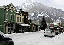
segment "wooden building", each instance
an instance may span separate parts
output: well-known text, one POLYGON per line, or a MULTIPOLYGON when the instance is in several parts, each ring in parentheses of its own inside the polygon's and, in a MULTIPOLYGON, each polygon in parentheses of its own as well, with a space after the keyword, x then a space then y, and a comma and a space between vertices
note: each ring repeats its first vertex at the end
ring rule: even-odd
POLYGON ((28 12, 21 11, 23 10, 21 8, 20 10, 16 12, 16 27, 14 33, 15 31, 18 32, 24 32, 28 31, 28 29, 30 25, 27 23, 29 23, 28 18, 28 12))
POLYGON ((4 6, 4 33, 12 33, 13 31, 11 30, 14 30, 15 26, 14 24, 16 21, 15 17, 16 19, 16 7, 14 7, 14 5, 12 3, 6 6, 4 6))
POLYGON ((16 23, 23 23, 28 24, 29 20, 28 22, 28 12, 25 12, 20 9, 20 10, 16 12, 16 23))
POLYGON ((16 12, 16 23, 19 23, 17 24, 21 23, 20 24, 23 23, 24 23, 24 15, 23 17, 22 13, 16 12))

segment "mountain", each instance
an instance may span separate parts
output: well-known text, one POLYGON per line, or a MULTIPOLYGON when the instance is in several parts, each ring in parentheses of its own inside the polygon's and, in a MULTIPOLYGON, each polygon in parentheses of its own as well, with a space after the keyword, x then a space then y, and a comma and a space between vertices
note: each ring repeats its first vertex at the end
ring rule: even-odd
POLYGON ((51 7, 49 7, 37 2, 27 2, 23 3, 20 7, 22 8, 22 10, 29 12, 29 17, 33 18, 35 20, 41 20, 42 17, 44 15, 48 23, 49 22, 54 21, 58 19, 62 21, 63 23, 64 21, 64 11, 60 10, 62 9, 58 9, 51 7), (34 13, 33 17, 32 14, 32 13, 34 13), (42 16, 38 16, 38 15, 42 15, 42 16))

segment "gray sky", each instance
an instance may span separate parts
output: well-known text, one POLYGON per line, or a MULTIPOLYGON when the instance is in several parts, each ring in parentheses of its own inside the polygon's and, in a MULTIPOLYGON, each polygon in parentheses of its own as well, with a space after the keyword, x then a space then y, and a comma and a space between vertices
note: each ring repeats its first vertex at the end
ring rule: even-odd
MULTIPOLYGON (((46 5, 51 7, 58 8, 64 10, 64 0, 28 0, 27 2, 31 1, 32 2, 36 2, 36 1, 46 5)), ((26 0, 0 0, 0 6, 10 4, 8 3, 13 3, 15 6, 20 5, 24 2, 26 2, 26 0)))

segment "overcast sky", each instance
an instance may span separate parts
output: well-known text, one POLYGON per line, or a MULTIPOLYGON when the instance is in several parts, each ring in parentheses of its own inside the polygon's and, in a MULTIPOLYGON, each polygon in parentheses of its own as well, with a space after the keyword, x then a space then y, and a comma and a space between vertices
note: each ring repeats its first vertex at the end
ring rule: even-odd
MULTIPOLYGON (((32 2, 36 2, 36 1, 46 5, 49 6, 56 8, 63 9, 64 11, 64 0, 28 0, 32 2)), ((8 3, 13 3, 15 6, 20 5, 24 2, 26 2, 26 0, 0 0, 0 6, 10 4, 8 3)))

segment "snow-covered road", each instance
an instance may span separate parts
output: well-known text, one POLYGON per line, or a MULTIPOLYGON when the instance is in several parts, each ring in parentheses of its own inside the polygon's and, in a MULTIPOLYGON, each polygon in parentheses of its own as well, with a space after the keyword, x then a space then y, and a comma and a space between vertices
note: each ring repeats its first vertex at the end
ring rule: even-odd
POLYGON ((39 31, 41 32, 29 32, 21 33, 9 34, 5 34, 8 36, 12 38, 14 42, 14 45, 64 45, 64 33, 60 34, 61 35, 56 35, 56 36, 52 38, 46 37, 44 37, 43 32, 44 31, 39 31))

